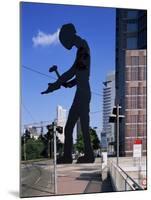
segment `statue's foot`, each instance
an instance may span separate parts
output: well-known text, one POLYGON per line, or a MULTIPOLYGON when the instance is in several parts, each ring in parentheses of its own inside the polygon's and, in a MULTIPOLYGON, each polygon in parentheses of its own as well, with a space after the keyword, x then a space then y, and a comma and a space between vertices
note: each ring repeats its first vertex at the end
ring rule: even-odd
POLYGON ((82 156, 77 159, 77 163, 94 163, 95 159, 94 156, 82 156))
POLYGON ((57 164, 71 164, 72 162, 72 158, 67 158, 63 156, 57 159, 57 164))

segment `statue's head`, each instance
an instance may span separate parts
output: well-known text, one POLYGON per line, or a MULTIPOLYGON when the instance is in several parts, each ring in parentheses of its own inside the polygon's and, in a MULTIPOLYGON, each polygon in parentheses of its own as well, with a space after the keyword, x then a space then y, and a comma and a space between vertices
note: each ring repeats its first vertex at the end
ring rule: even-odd
POLYGON ((61 28, 59 35, 59 39, 61 43, 65 48, 69 50, 73 47, 74 43, 75 33, 76 35, 76 30, 73 24, 69 23, 70 24, 64 24, 61 28))

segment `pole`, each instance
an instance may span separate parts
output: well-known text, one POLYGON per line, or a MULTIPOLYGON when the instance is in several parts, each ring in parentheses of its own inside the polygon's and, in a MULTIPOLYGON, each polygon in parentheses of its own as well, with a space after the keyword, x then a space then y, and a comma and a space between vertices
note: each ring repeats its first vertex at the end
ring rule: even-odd
POLYGON ((139 163, 138 176, 138 181, 140 185, 141 183, 141 158, 139 158, 139 163))
POLYGON ((54 185, 55 189, 54 187, 55 194, 57 194, 57 161, 56 163, 57 159, 56 154, 57 153, 56 144, 56 122, 53 122, 53 127, 54 141, 54 185))
POLYGON ((24 159, 26 162, 26 139, 24 134, 24 159))
POLYGON ((116 107, 117 113, 117 117, 116 115, 117 119, 116 122, 117 128, 116 126, 117 134, 117 167, 119 164, 119 104, 117 104, 117 109, 116 107))
POLYGON ((43 121, 39 122, 41 123, 41 135, 43 135, 43 121))
POLYGON ((103 169, 102 165, 103 161, 102 163, 103 159, 102 154, 102 149, 100 147, 100 152, 101 164, 101 182, 102 180, 102 175, 103 169))
POLYGON ((52 157, 50 155, 50 136, 48 136, 48 158, 52 157))

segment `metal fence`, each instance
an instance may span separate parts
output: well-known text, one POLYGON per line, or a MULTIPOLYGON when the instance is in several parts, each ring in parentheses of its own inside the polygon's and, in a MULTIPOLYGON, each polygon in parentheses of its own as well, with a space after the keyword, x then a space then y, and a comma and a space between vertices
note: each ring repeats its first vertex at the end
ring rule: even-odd
POLYGON ((116 192, 117 191, 130 191, 139 190, 143 190, 143 188, 130 177, 124 170, 115 164, 111 161, 110 163, 109 161, 109 171, 111 178, 113 186, 116 192))

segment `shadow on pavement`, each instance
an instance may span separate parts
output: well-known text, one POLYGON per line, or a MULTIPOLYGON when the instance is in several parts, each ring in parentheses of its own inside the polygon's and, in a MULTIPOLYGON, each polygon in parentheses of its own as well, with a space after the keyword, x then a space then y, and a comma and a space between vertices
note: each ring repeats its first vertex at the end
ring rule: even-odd
POLYGON ((88 180, 88 181, 90 180, 93 181, 91 180, 96 181, 101 181, 101 177, 100 172, 98 173, 94 172, 96 173, 81 173, 79 177, 76 178, 76 180, 88 180))
POLYGON ((106 177, 107 178, 103 180, 102 183, 101 191, 104 192, 113 192, 114 191, 111 183, 111 179, 109 175, 106 177))
POLYGON ((76 180, 82 180, 89 181, 89 182, 86 188, 84 193, 102 192, 112 192, 114 191, 111 183, 111 179, 107 172, 103 172, 102 176, 101 178, 101 173, 100 172, 98 172, 93 173, 84 173, 80 174, 80 177, 77 177, 76 180), (105 178, 102 179, 102 177, 103 177, 105 178))

